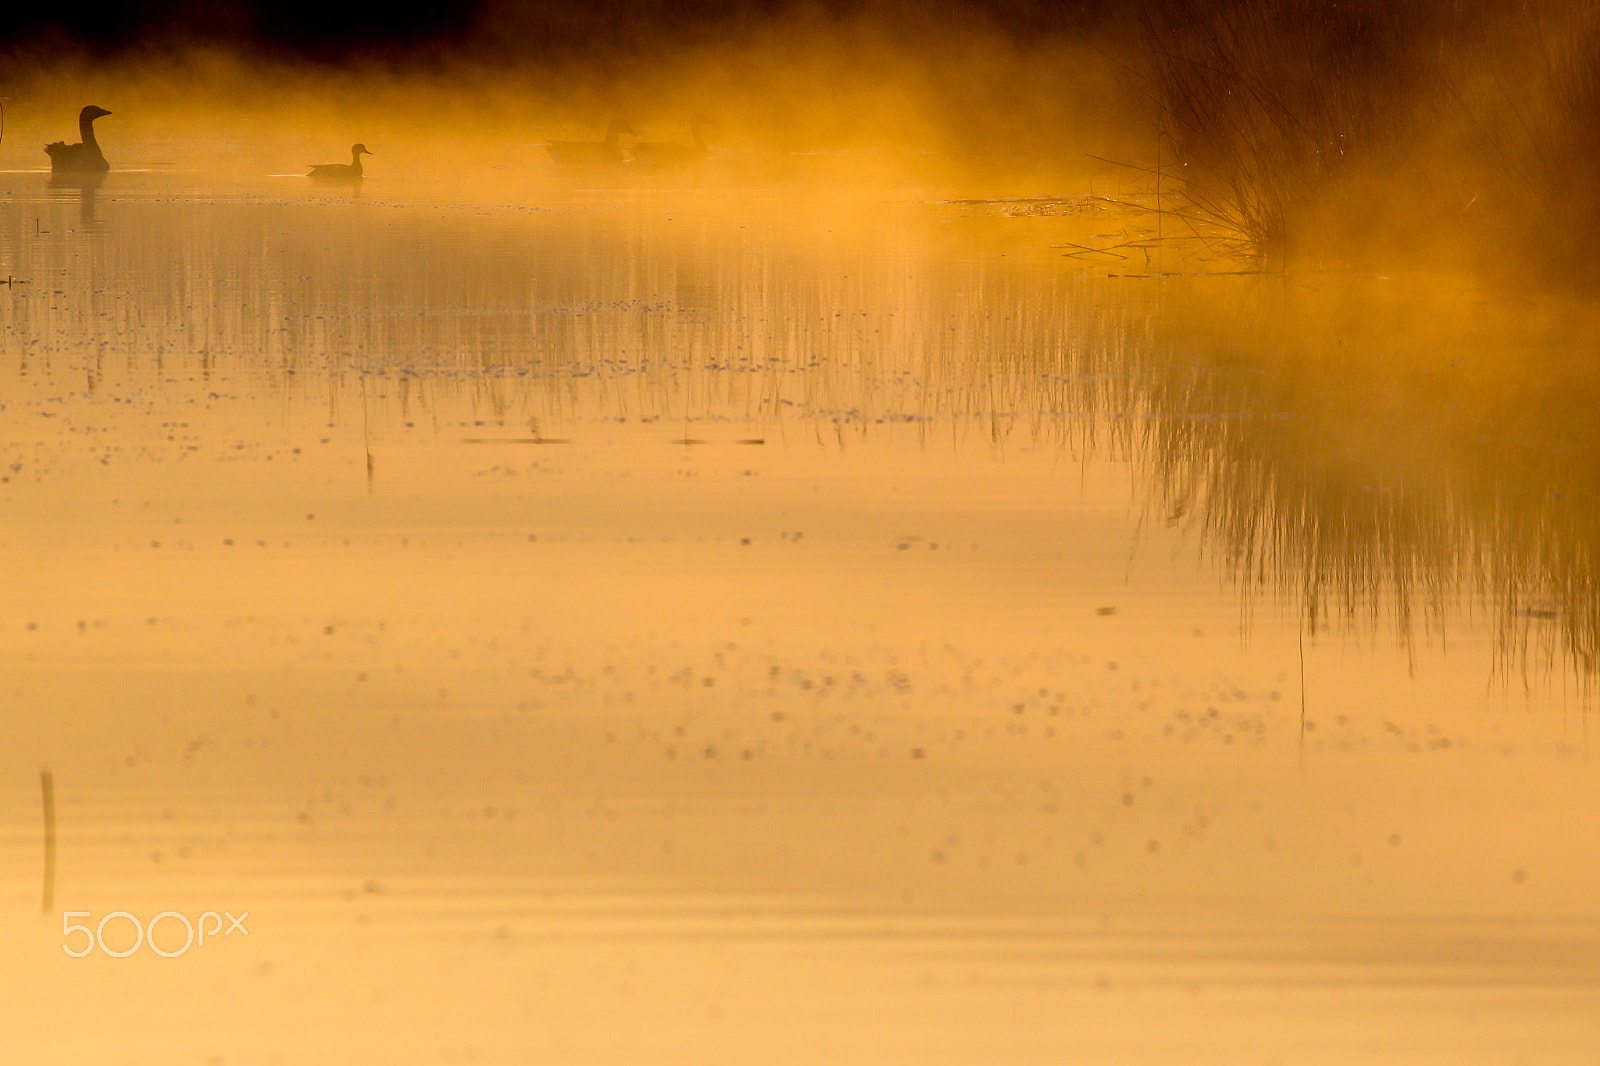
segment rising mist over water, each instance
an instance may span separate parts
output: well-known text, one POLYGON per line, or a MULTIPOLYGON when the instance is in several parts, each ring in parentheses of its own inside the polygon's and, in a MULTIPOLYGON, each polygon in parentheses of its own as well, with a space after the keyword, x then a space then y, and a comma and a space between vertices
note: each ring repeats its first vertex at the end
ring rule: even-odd
POLYGON ((1085 146, 1121 158, 1134 123, 1093 27, 1102 20, 1088 7, 1080 16, 1008 16, 952 5, 916 11, 869 7, 704 5, 700 10, 653 4, 597 8, 511 3, 470 6, 447 16, 448 26, 365 19, 336 5, 321 17, 284 23, 268 8, 220 18, 209 33, 153 11, 112 38, 101 39, 88 17, 13 41, 13 61, 3 79, 13 112, 44 104, 62 108, 84 92, 141 104, 146 129, 155 121, 196 134, 249 122, 274 137, 329 121, 374 125, 401 142, 449 137, 448 163, 464 169, 524 140, 601 130, 619 114, 656 136, 682 136, 692 114, 709 115, 720 145, 810 153, 862 146, 937 155, 941 166, 1017 170, 1019 176, 1086 167, 1085 146))
POLYGON ((875 2, 658 4, 644 0, 600 6, 506 0, 426 10, 359 5, 209 4, 203 19, 184 3, 12 13, 0 33, 7 60, 0 87, 15 116, 11 149, 35 110, 61 111, 90 96, 123 101, 124 138, 135 150, 158 130, 171 135, 160 155, 181 160, 183 138, 247 127, 277 141, 327 125, 376 129, 402 143, 431 142, 460 167, 533 139, 600 128, 621 114, 662 136, 682 136, 691 114, 714 115, 722 145, 805 153, 864 146, 917 156, 913 173, 976 176, 1018 190, 1058 192, 1063 176, 1099 175, 1103 185, 1161 177, 1173 208, 1231 229, 1248 249, 1278 264, 1360 260, 1399 264, 1463 263, 1508 282, 1591 287, 1588 247, 1599 229, 1600 141, 1591 118, 1600 104, 1600 19, 1582 2, 1453 4, 1440 0, 1328 5, 1307 0, 1190 0, 1144 4, 972 2, 914 6, 875 2))

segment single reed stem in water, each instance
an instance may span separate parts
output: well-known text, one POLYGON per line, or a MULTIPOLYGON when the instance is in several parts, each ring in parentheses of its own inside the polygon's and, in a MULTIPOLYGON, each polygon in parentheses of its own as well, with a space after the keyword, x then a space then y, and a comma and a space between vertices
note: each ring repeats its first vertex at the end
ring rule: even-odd
POLYGON ((44 855, 42 913, 47 915, 52 912, 56 871, 56 835, 54 791, 52 773, 48 768, 40 770, 44 827, 44 855))

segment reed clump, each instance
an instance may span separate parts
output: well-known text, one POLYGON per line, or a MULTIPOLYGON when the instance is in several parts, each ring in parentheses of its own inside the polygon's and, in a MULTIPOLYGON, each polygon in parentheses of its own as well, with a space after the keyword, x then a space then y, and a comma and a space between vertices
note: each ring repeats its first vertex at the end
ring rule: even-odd
POLYGON ((1151 0, 1138 10, 1145 53, 1135 65, 1134 85, 1157 131, 1163 175, 1179 185, 1195 210, 1237 232, 1259 256, 1302 259, 1313 253, 1435 256, 1446 249, 1513 272, 1528 268, 1599 281, 1584 252, 1600 234, 1600 122, 1600 15, 1580 0, 1556 0, 1536 6, 1493 0, 1464 5, 1445 0, 1240 0, 1151 0))
POLYGON ((1391 100, 1418 76, 1414 40, 1419 30, 1401 27, 1382 4, 1361 0, 1338 7, 1310 0, 1179 0, 1145 5, 1138 14, 1150 49, 1137 84, 1151 113, 1164 154, 1163 173, 1178 177, 1189 200, 1205 215, 1238 231, 1261 255, 1284 254, 1296 226, 1363 155, 1383 151, 1400 133, 1391 100))

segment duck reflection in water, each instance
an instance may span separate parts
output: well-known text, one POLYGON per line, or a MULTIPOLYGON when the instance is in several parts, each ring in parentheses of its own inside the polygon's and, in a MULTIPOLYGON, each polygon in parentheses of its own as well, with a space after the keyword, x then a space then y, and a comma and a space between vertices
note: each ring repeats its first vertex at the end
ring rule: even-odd
POLYGON ((52 174, 87 174, 104 173, 110 169, 95 136, 93 124, 98 117, 110 116, 111 112, 94 105, 88 105, 81 110, 79 120, 81 143, 53 142, 43 149, 51 159, 52 174))
POLYGON ((57 194, 63 201, 68 195, 65 190, 77 191, 80 204, 80 224, 85 229, 97 228, 99 224, 96 214, 97 192, 105 180, 105 173, 96 171, 80 172, 52 172, 49 184, 51 191, 63 190, 57 194))
POLYGON ((545 146, 550 159, 557 165, 571 167, 606 166, 619 166, 625 161, 620 139, 623 135, 637 137, 636 132, 627 120, 619 117, 610 123, 604 141, 550 141, 545 146))
POLYGON ((312 165, 307 175, 312 181, 335 183, 353 183, 361 181, 363 177, 362 155, 372 155, 370 151, 363 143, 355 143, 351 149, 352 161, 348 164, 339 163, 312 165))

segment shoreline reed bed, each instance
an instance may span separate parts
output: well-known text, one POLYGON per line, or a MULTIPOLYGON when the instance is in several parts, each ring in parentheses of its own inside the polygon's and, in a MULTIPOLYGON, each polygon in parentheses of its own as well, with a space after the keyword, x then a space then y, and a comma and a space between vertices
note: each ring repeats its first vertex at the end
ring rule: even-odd
POLYGON ((1181 189, 1193 211, 1241 235, 1253 257, 1284 263, 1330 257, 1426 262, 1448 257, 1505 278, 1592 287, 1600 278, 1586 250, 1600 233, 1600 130, 1593 118, 1600 106, 1600 17, 1588 5, 1566 0, 1529 8, 1498 0, 1463 7, 1440 0, 1356 1, 1332 6, 1309 0, 1182 0, 1139 7, 1140 57, 1129 66, 1131 86, 1158 138, 1161 177, 1181 189))

